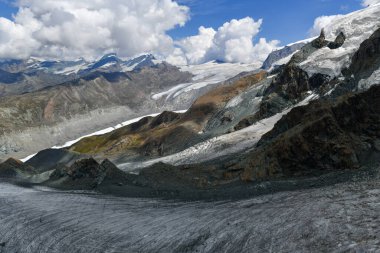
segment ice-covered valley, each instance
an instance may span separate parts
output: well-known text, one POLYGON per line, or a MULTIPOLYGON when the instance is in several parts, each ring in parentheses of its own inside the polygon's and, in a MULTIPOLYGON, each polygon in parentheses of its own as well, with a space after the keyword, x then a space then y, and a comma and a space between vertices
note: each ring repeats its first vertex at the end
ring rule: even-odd
POLYGON ((156 100, 163 98, 167 100, 171 98, 175 98, 180 95, 189 92, 193 90, 198 90, 205 87, 209 85, 216 84, 227 80, 234 77, 243 72, 249 72, 260 68, 260 65, 250 64, 241 64, 225 63, 210 62, 198 65, 180 66, 181 71, 188 72, 194 75, 192 82, 180 84, 166 91, 153 95, 152 98, 156 100))
POLYGON ((379 230, 380 226, 380 181, 378 177, 372 177, 367 180, 321 188, 271 194, 238 201, 208 202, 177 202, 154 199, 121 198, 81 192, 63 192, 42 188, 23 188, 5 183, 0 183, 0 252, 46 253, 99 252, 259 252, 378 252, 380 248, 379 230))

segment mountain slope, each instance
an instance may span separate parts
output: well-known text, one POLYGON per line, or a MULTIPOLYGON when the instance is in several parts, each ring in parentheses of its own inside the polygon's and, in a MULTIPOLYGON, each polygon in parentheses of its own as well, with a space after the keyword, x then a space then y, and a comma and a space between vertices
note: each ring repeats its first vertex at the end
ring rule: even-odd
MULTIPOLYGON (((63 150, 49 151, 56 160, 65 161, 60 165, 69 167, 78 159, 93 157, 99 160, 109 159, 125 172, 136 173, 127 175, 128 187, 176 194, 184 189, 188 191, 234 187, 250 187, 252 182, 283 180, 295 180, 296 184, 306 177, 334 175, 342 170, 354 171, 379 162, 380 113, 378 75, 380 51, 379 30, 376 25, 379 18, 380 4, 342 17, 322 31, 320 36, 311 40, 291 54, 287 63, 274 69, 270 74, 265 71, 247 71, 221 83, 216 69, 227 66, 210 63, 198 67, 206 69, 191 77, 192 81, 168 85, 163 84, 160 91, 155 90, 157 85, 148 86, 142 94, 140 85, 148 78, 142 72, 150 72, 149 84, 157 75, 157 67, 144 68, 140 71, 127 73, 115 72, 110 73, 96 71, 82 79, 84 83, 63 85, 54 102, 77 113, 84 109, 75 107, 75 101, 87 101, 91 108, 104 108, 109 101, 133 108, 144 108, 148 101, 154 105, 172 105, 174 101, 192 104, 189 110, 182 114, 166 111, 155 117, 146 117, 135 123, 104 134, 84 138, 63 150), (193 90, 197 90, 197 100, 177 100, 193 90), (73 159, 64 160, 65 156, 70 157, 78 156, 73 159), (90 83, 88 92, 82 91, 90 83), (66 105, 63 101, 73 101, 66 105), (92 107, 90 101, 97 103, 92 107)), ((45 163, 52 169, 52 159, 44 160, 41 152, 34 159, 34 164, 40 171, 45 163)), ((47 104, 42 115, 55 115, 48 102, 44 100, 47 104)), ((111 54, 104 60, 120 64, 111 54)), ((174 72, 180 77, 184 73, 175 68, 174 72)), ((16 99, 21 102, 28 94, 16 99)), ((233 68, 224 78, 235 72, 233 68)), ((55 87, 43 91, 50 93, 55 87)), ((33 96, 27 102, 35 101, 33 96)))
POLYGON ((280 49, 276 50, 269 54, 267 58, 264 62, 261 68, 265 70, 271 70, 269 69, 274 68, 277 66, 285 64, 289 60, 292 55, 302 48, 305 44, 309 42, 309 40, 305 40, 305 41, 296 42, 286 46, 280 49))
POLYGON ((152 157, 165 155, 180 151, 193 145, 202 140, 203 136, 199 133, 204 130, 208 121, 224 107, 230 99, 259 84, 265 77, 265 72, 249 75, 229 85, 223 85, 209 92, 197 99, 187 112, 182 115, 166 112, 154 118, 144 118, 138 122, 105 135, 86 138, 75 144, 69 149, 72 151, 94 155, 100 155, 103 157, 114 158, 120 156, 126 157, 136 155, 142 155, 152 157))
MULTIPOLYGON (((370 108, 371 104, 378 108, 378 86, 367 92, 351 95, 358 90, 360 80, 373 74, 378 68, 378 31, 373 29, 374 33, 367 38, 349 30, 348 34, 361 39, 359 43, 339 30, 336 37, 330 38, 322 31, 320 36, 307 43, 293 55, 288 63, 277 70, 277 74, 268 78, 266 74, 255 82, 251 82, 252 74, 237 80, 227 89, 220 87, 197 99, 189 111, 181 116, 173 115, 172 120, 158 129, 144 128, 156 119, 145 119, 138 123, 145 133, 142 139, 138 129, 133 133, 136 124, 110 134, 85 139, 71 147, 71 151, 76 151, 104 158, 108 156, 116 161, 126 171, 147 167, 152 171, 158 168, 173 173, 178 170, 186 169, 186 175, 190 178, 200 174, 204 176, 202 180, 209 177, 216 178, 216 184, 238 179, 245 180, 268 179, 280 176, 309 175, 343 167, 351 169, 363 166, 367 158, 377 159, 378 113, 377 109, 370 108), (343 53, 349 59, 351 67, 341 69, 338 77, 330 76, 324 72, 307 72, 303 64, 328 49, 333 60, 337 53, 343 53), (137 147, 135 153, 131 153, 128 145, 122 146, 124 138, 137 147), (356 121, 362 124, 358 129, 352 130, 345 124, 356 121), (348 50, 353 45, 357 46, 356 51, 348 50), (247 85, 239 91, 239 83, 247 85), (351 111, 363 117, 358 119, 351 111), (367 133, 368 128, 373 129, 374 133, 367 133), (183 128, 177 129, 181 124, 185 124, 183 128), (199 126, 192 129, 195 122, 199 126), (277 133, 271 140, 267 138, 277 133), (314 140, 319 134, 321 139, 314 140), (343 91, 340 87, 349 87, 343 91), (159 162, 168 162, 168 166, 159 162), (308 105, 312 100, 319 100, 308 105), (366 143, 371 139, 376 142, 366 143), (134 134, 135 139, 128 137, 134 134), (301 104, 307 106, 298 108, 301 104), (366 146, 374 147, 368 150, 366 146), (360 112, 367 109, 367 113, 360 112), (148 159, 140 156, 145 155, 148 159)), ((377 13, 379 7, 348 15, 350 25, 356 22, 358 31, 369 25, 356 21, 364 19, 363 13, 372 14, 377 13)), ((371 17, 372 22, 378 17, 371 17)), ((159 117, 171 114, 165 113, 159 117)))
POLYGON ((252 70, 253 66, 246 66, 240 70, 240 64, 207 64, 207 69, 201 70, 195 66, 189 66, 179 69, 166 63, 159 63, 151 56, 144 55, 127 62, 116 60, 114 55, 109 55, 109 60, 123 66, 115 69, 110 68, 87 72, 84 76, 58 85, 19 95, 7 96, 0 101, 1 132, 0 137, 0 159, 14 156, 21 158, 53 146, 57 146, 79 137, 120 123, 129 119, 167 110, 181 110, 189 108, 195 99, 212 89, 221 85, 230 83, 239 78, 239 73, 252 70), (158 97, 154 94, 160 94, 174 88, 182 87, 175 96, 165 97, 158 97), (220 70, 230 70, 220 75, 220 70), (125 72, 128 67, 136 70, 125 72), (44 138, 48 132, 50 138, 44 138), (184 70, 193 71, 191 73, 184 70))

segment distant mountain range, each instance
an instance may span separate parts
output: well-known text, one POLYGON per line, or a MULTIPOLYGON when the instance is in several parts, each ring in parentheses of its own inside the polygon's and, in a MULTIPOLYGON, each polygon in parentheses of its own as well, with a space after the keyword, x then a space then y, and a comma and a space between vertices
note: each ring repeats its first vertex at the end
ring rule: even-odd
POLYGON ((115 71, 116 69, 119 71, 134 71, 146 67, 153 66, 160 63, 153 55, 149 54, 140 55, 140 56, 126 60, 119 59, 116 54, 108 54, 93 62, 89 62, 82 58, 72 61, 49 61, 32 57, 27 60, 4 60, 0 61, 0 69, 12 73, 22 73, 31 75, 40 72, 61 75, 61 74, 68 75, 75 74, 81 76, 86 74, 92 71, 96 71, 100 69, 107 71, 115 71))

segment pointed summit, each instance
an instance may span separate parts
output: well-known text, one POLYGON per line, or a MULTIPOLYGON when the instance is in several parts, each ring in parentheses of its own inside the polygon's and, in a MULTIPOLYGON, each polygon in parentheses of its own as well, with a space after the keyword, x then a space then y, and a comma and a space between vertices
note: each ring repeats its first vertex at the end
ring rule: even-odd
POLYGON ((319 38, 321 38, 325 39, 326 38, 325 33, 324 27, 323 29, 322 27, 321 32, 319 38))
POLYGON ((344 33, 342 32, 340 32, 336 38, 334 42, 330 42, 328 45, 329 48, 332 49, 336 49, 341 47, 344 43, 346 39, 346 37, 344 33))
POLYGON ((312 42, 312 46, 315 48, 319 49, 324 47, 327 46, 328 42, 329 41, 326 41, 325 31, 326 30, 322 29, 319 37, 312 42))

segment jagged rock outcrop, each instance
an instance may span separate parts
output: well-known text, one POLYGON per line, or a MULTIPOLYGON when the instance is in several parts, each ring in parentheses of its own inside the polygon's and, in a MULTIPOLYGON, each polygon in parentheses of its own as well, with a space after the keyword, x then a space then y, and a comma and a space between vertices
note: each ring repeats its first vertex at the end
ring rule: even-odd
POLYGON ((58 166, 71 166, 73 163, 81 158, 85 158, 84 156, 74 152, 71 152, 65 149, 46 149, 48 150, 43 150, 39 152, 33 157, 24 163, 32 167, 37 171, 41 173, 52 170, 58 166))
POLYGON ((335 102, 324 100, 315 101, 306 106, 295 108, 278 122, 273 129, 262 138, 257 149, 249 154, 244 160, 233 166, 234 170, 241 170, 241 180, 254 180, 262 178, 270 178, 288 176, 304 176, 325 171, 340 169, 356 169, 372 160, 380 161, 380 151, 377 146, 380 139, 380 86, 376 86, 363 93, 343 96, 335 102))
POLYGON ((18 160, 11 158, 10 158, 4 162, 0 164, 0 178, 24 178, 32 176, 32 175, 36 174, 36 172, 34 168, 25 164, 18 160))
POLYGON ((380 68, 380 29, 377 29, 369 38, 365 40, 361 43, 359 48, 352 57, 349 67, 342 70, 342 74, 345 78, 345 80, 337 85, 330 95, 330 97, 334 98, 351 91, 364 90, 368 89, 372 85, 379 83, 380 78, 376 77, 378 72, 380 68))
POLYGON ((328 45, 329 42, 326 39, 325 33, 324 29, 322 29, 320 34, 318 38, 311 42, 312 46, 318 49, 320 49, 328 45))
POLYGON ((77 160, 74 164, 69 167, 64 166, 55 170, 51 175, 49 180, 46 185, 48 185, 60 188, 88 189, 94 189, 98 187, 103 184, 113 184, 122 185, 126 183, 126 177, 125 173, 119 170, 113 163, 106 159, 100 164, 92 158, 77 160))
POLYGON ((327 46, 328 47, 333 50, 336 49, 340 48, 344 43, 346 39, 346 37, 344 33, 342 32, 341 31, 333 42, 326 40, 325 32, 324 29, 322 29, 319 37, 310 43, 315 48, 320 49, 327 46))
POLYGON ((298 50, 299 50, 307 43, 303 42, 299 42, 288 46, 285 46, 284 48, 274 51, 270 54, 269 54, 267 58, 264 62, 261 68, 265 70, 267 70, 271 68, 276 62, 289 56, 298 50))
POLYGON ((273 81, 269 87, 265 91, 264 96, 261 102, 259 110, 256 114, 243 118, 238 124, 234 126, 234 130, 236 131, 249 126, 262 119, 267 118, 281 112, 285 109, 295 104, 306 97, 310 91, 318 92, 326 90, 330 83, 330 79, 328 76, 320 74, 316 74, 310 77, 307 73, 295 64, 290 63, 285 66, 281 70, 277 77, 273 81))
POLYGON ((199 164, 175 166, 167 165, 160 163, 142 170, 135 182, 142 186, 148 186, 157 189, 175 189, 179 187, 210 188, 238 181, 242 182, 304 177, 316 176, 331 172, 346 170, 356 170, 363 166, 380 161, 380 86, 375 86, 363 93, 346 95, 339 98, 335 102, 327 100, 319 100, 302 107, 297 107, 293 109, 278 122, 272 130, 262 137, 256 148, 249 152, 241 154, 236 154, 199 164))
POLYGON ((322 28, 320 36, 311 42, 302 47, 299 51, 294 54, 288 64, 298 64, 308 59, 308 57, 314 53, 315 52, 327 46, 331 46, 331 49, 336 49, 340 47, 344 44, 346 38, 343 32, 340 33, 337 37, 334 42, 333 42, 326 40, 326 38, 324 30, 322 28))
POLYGON ((327 46, 331 49, 337 49, 341 47, 344 43, 346 39, 346 37, 343 32, 340 32, 336 38, 334 42, 329 42, 327 46))
POLYGON ((322 29, 319 37, 302 47, 300 51, 296 53, 288 63, 278 70, 277 76, 266 90, 258 112, 254 115, 243 118, 233 129, 235 131, 242 129, 251 125, 258 121, 258 120, 272 116, 282 111, 286 108, 293 105, 303 99, 307 93, 312 91, 324 95, 333 85, 338 84, 337 80, 331 80, 330 76, 319 73, 314 74, 311 76, 297 64, 303 61, 315 51, 327 46, 331 49, 336 49, 340 47, 344 44, 346 38, 343 32, 341 31, 333 43, 326 40, 324 29, 322 29))
POLYGON ((380 28, 375 33, 371 35, 371 37, 366 40, 361 44, 359 49, 352 58, 351 64, 348 70, 350 70, 346 74, 348 77, 354 74, 354 79, 357 81, 367 78, 376 70, 380 69, 380 28))

